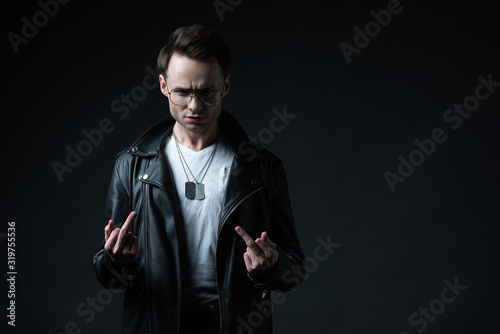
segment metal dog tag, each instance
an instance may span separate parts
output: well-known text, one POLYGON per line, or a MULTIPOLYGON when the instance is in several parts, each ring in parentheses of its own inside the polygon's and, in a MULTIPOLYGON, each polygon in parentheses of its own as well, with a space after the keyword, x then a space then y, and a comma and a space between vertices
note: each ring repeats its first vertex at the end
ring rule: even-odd
POLYGON ((205 197, 205 188, 203 183, 198 183, 200 184, 196 184, 196 188, 195 193, 196 191, 195 199, 199 200, 203 200, 205 197))
POLYGON ((193 182, 189 181, 185 183, 185 194, 186 198, 191 199, 191 200, 195 198, 196 192, 196 184, 193 182))

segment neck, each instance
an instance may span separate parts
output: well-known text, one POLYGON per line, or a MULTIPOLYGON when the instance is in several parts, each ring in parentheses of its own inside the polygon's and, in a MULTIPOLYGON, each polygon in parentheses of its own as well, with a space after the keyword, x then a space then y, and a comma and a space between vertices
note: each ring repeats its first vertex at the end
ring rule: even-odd
POLYGON ((175 123, 173 130, 176 138, 178 142, 184 146, 189 148, 195 151, 200 151, 209 146, 213 144, 216 140, 219 133, 219 128, 217 122, 213 123, 215 124, 205 131, 201 132, 188 131, 177 122, 175 123))

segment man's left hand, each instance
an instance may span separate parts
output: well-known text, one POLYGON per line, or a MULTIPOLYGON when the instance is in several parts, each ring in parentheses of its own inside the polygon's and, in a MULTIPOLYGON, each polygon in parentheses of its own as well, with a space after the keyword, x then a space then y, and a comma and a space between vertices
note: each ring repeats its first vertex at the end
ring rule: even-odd
POLYGON ((242 239, 243 239, 247 246, 246 252, 243 255, 247 271, 254 274, 267 271, 274 267, 279 257, 279 253, 274 242, 272 242, 265 231, 261 233, 261 237, 253 240, 244 229, 238 226, 234 229, 242 239))

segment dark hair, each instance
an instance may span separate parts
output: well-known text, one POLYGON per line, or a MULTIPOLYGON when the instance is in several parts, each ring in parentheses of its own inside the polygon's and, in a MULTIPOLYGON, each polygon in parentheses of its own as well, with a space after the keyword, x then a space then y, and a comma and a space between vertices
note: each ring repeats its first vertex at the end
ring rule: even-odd
POLYGON ((207 60, 214 57, 222 69, 222 77, 228 76, 231 62, 229 50, 222 36, 215 31, 207 29, 200 25, 193 25, 191 26, 184 26, 177 29, 171 34, 168 42, 160 51, 157 61, 157 66, 160 73, 166 76, 166 72, 171 58, 175 52, 195 60, 207 60))

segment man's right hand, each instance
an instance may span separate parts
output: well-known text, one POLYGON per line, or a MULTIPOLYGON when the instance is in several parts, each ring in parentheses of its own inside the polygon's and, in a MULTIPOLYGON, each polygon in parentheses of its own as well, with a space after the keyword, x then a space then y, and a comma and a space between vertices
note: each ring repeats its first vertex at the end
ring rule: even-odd
POLYGON ((104 248, 110 256, 113 262, 126 265, 135 262, 137 258, 138 246, 138 238, 131 233, 129 230, 133 222, 137 216, 137 212, 132 211, 121 228, 114 228, 114 221, 110 220, 108 224, 105 228, 105 244, 104 248))

